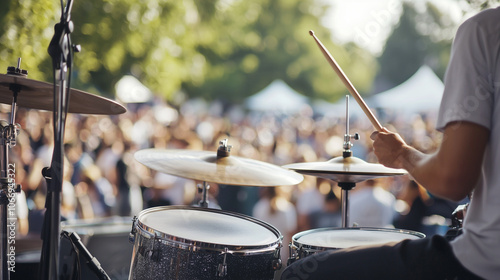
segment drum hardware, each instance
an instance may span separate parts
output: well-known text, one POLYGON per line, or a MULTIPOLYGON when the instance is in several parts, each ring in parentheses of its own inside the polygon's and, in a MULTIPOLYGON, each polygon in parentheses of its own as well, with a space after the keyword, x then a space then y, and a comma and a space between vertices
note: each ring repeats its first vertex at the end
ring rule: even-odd
POLYGON ((279 244, 278 250, 275 251, 275 259, 273 259, 272 264, 272 269, 276 271, 281 269, 282 267, 281 252, 282 246, 283 248, 282 244, 279 244))
POLYGON ((203 182, 202 184, 197 184, 198 193, 200 193, 202 194, 202 198, 199 202, 199 206, 207 208, 209 202, 207 197, 208 195, 208 190, 210 189, 210 185, 207 184, 207 182, 203 182))
MULTIPOLYGON (((208 190, 210 189, 210 185, 205 181, 201 184, 197 184, 198 192, 202 194, 202 198, 199 202, 199 206, 207 208, 209 202, 207 196, 208 198, 208 190)), ((217 150, 217 158, 226 157, 230 156, 230 151, 232 147, 232 145, 228 145, 228 139, 224 139, 219 142, 220 145, 217 150)))
POLYGON ((152 239, 153 241, 151 248, 149 251, 145 251, 148 253, 144 255, 146 255, 154 262, 159 262, 161 259, 159 245, 161 242, 160 238, 158 237, 156 233, 154 233, 154 235, 152 239))
MULTIPOLYGON (((9 279, 9 239, 9 220, 16 220, 15 211, 9 210, 8 205, 15 202, 15 193, 19 193, 21 189, 21 185, 16 185, 15 180, 15 164, 9 163, 9 149, 16 145, 16 139, 20 130, 20 124, 14 124, 17 104, 17 96, 20 90, 19 86, 15 84, 9 84, 9 89, 12 93, 10 123, 3 121, 0 122, 0 131, 1 135, 0 142, 1 149, 0 168, 0 220, 1 218, 0 227, 1 242, 0 245, 0 260, 1 279, 9 279)), ((8 67, 8 71, 11 75, 21 77, 28 75, 26 70, 20 69, 21 60, 19 57, 17 67, 8 67)))
POLYGON ((451 225, 447 231, 445 235, 445 238, 450 241, 454 240, 457 237, 463 233, 463 221, 465 217, 466 211, 469 204, 467 202, 466 204, 462 204, 457 206, 456 208, 452 213, 451 225))
POLYGON ((225 277, 227 274, 227 265, 226 260, 228 252, 228 248, 227 247, 223 250, 225 251, 220 254, 223 255, 223 263, 218 265, 217 276, 220 277, 225 277))
POLYGON ((133 244, 135 242, 136 226, 137 218, 135 215, 132 220, 132 226, 131 230, 129 234, 129 242, 133 244))
POLYGON ((331 180, 337 182, 339 187, 342 189, 341 196, 342 228, 350 227, 348 213, 349 191, 356 187, 356 183, 377 177, 403 175, 406 174, 406 170, 389 168, 380 164, 368 163, 363 160, 352 156, 352 149, 353 145, 350 139, 359 140, 359 134, 349 135, 349 97, 346 95, 346 131, 344 136, 343 151, 342 156, 336 157, 326 162, 295 163, 282 166, 302 174, 315 176, 331 180))

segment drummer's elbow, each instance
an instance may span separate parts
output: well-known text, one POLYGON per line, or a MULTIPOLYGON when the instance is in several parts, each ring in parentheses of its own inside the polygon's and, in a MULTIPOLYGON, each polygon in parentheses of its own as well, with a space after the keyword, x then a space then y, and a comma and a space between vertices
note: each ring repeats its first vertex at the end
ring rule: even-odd
POLYGON ((460 201, 467 197, 471 192, 475 185, 477 178, 473 178, 468 174, 458 174, 455 172, 449 172, 445 171, 440 174, 439 182, 439 186, 436 187, 434 194, 452 201, 460 201))

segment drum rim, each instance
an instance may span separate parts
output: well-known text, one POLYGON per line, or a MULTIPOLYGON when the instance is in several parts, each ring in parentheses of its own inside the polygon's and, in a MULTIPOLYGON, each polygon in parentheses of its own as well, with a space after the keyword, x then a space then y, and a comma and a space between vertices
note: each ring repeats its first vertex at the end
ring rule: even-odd
POLYGON ((339 227, 330 227, 326 228, 322 228, 312 229, 300 232, 293 235, 289 246, 300 249, 315 250, 338 249, 342 249, 344 248, 331 247, 315 245, 312 245, 301 243, 298 239, 313 232, 331 231, 336 230, 334 231, 341 230, 354 230, 373 231, 384 232, 401 233, 416 236, 420 238, 425 238, 426 236, 425 234, 415 231, 403 229, 389 228, 365 227, 349 227, 345 228, 339 227))
POLYGON ((229 253, 235 253, 247 255, 255 253, 259 253, 269 251, 275 251, 277 247, 279 249, 283 239, 282 235, 277 228, 268 223, 247 215, 235 212, 224 210, 209 208, 196 207, 188 206, 175 205, 171 206, 159 206, 146 209, 140 212, 133 227, 140 229, 139 233, 147 238, 155 238, 162 242, 162 243, 182 249, 188 249, 194 251, 216 251, 223 252, 227 249, 229 253), (236 245, 212 243, 189 239, 178 236, 171 235, 158 230, 151 226, 145 224, 141 221, 141 217, 143 217, 149 213, 164 210, 173 210, 171 209, 182 210, 190 210, 211 212, 219 214, 222 214, 244 219, 262 226, 272 232, 276 237, 276 241, 267 244, 259 245, 236 245))

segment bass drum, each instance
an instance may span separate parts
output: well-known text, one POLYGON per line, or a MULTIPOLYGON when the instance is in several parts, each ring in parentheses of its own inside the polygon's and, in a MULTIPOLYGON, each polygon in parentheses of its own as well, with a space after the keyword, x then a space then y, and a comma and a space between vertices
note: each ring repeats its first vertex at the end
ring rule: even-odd
POLYGON ((275 270, 281 267, 280 252, 282 237, 279 231, 269 224, 245 215, 216 209, 180 206, 153 207, 143 211, 135 219, 130 241, 134 243, 130 274, 130 279, 183 279, 187 280, 204 279, 273 279, 275 270))
POLYGON ((290 252, 289 264, 299 259, 306 257, 315 253, 327 250, 348 248, 358 246, 379 245, 391 242, 398 242, 407 239, 416 239, 425 238, 424 234, 418 232, 406 230, 385 228, 352 227, 354 228, 326 228, 314 229, 298 233, 293 236, 289 246, 290 252))

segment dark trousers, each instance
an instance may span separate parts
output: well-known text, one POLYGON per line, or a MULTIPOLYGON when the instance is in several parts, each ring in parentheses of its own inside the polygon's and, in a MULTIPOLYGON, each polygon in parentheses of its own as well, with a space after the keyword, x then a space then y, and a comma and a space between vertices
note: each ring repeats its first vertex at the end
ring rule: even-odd
POLYGON ((315 254, 296 261, 288 266, 282 274, 281 280, 296 280, 347 279, 351 280, 362 279, 423 279, 427 280, 434 279, 481 279, 463 267, 455 257, 447 240, 443 236, 436 235, 431 237, 417 240, 406 240, 396 243, 390 243, 380 246, 355 247, 338 250, 331 250, 315 254))

